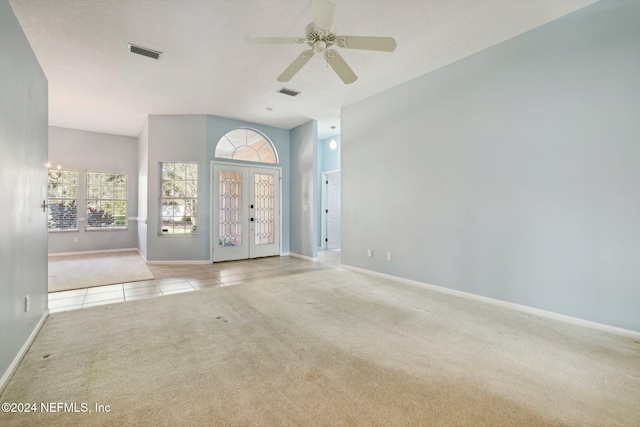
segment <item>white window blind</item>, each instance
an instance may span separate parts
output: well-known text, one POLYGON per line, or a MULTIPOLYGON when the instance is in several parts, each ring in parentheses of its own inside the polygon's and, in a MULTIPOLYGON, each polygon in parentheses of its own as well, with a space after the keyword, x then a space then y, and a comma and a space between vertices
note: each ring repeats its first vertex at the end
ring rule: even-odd
POLYGON ((86 173, 86 229, 120 229, 127 228, 127 185, 128 177, 126 173, 112 172, 96 172, 90 171, 86 173))
POLYGON ((63 169, 49 171, 48 180, 48 229, 51 231, 78 231, 78 226, 77 204, 78 190, 78 170, 63 169))
POLYGON ((160 234, 167 235, 180 235, 195 234, 197 225, 197 163, 160 163, 161 175, 161 222, 160 234))

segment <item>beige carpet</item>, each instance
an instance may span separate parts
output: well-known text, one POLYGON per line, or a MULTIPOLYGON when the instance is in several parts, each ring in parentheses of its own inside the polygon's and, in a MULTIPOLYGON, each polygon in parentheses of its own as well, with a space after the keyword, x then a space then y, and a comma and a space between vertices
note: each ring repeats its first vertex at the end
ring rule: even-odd
POLYGON ((0 413, 0 426, 186 425, 265 426, 421 425, 430 426, 640 426, 640 341, 569 325, 337 268, 206 290, 52 314, 1 397, 0 402, 50 402, 87 403, 92 412, 97 404, 110 406, 110 413, 41 413, 17 414, 0 413))
POLYGON ((49 292, 53 292, 122 283, 154 279, 143 259, 137 251, 118 252, 91 254, 56 256, 49 257, 49 269, 48 286, 49 292))

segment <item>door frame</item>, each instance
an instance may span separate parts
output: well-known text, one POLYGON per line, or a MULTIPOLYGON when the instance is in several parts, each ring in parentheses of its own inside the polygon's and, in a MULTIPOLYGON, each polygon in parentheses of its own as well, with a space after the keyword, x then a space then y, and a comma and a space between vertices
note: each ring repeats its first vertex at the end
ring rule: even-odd
POLYGON ((327 250, 327 230, 328 232, 327 222, 328 218, 326 214, 326 211, 328 203, 328 193, 327 195, 328 184, 326 184, 327 179, 328 179, 327 175, 337 174, 335 173, 341 174, 341 169, 336 170, 328 171, 322 173, 322 177, 321 206, 321 233, 319 249, 327 250))
POLYGON ((214 249, 215 245, 214 232, 218 224, 214 224, 214 207, 215 203, 214 192, 214 165, 231 166, 239 166, 251 168, 269 169, 278 170, 280 179, 278 185, 280 195, 278 208, 279 212, 279 256, 282 255, 282 237, 283 233, 282 222, 282 205, 283 201, 282 188, 282 167, 278 166, 273 166, 272 164, 228 161, 212 160, 210 164, 209 182, 210 188, 209 194, 210 200, 210 209, 209 213, 210 219, 210 230, 209 234, 210 244, 210 263, 214 263, 214 249))

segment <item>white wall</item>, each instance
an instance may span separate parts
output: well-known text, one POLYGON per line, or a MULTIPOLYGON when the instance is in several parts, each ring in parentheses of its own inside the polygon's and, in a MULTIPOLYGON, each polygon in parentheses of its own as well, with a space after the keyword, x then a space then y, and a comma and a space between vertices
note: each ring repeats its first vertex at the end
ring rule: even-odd
MULTIPOLYGON (((6 379, 5 374, 47 310, 47 214, 41 206, 47 195, 47 158, 48 86, 46 78, 7 0, 0 0, 0 192, 3 196, 3 207, 0 211, 0 222, 2 229, 0 236, 0 378, 6 379), (31 302, 30 310, 25 313, 25 298, 29 294, 31 302)), ((0 393, 4 384, 0 380, 0 393)))
MULTIPOLYGON (((79 170, 78 217, 86 218, 86 192, 85 171, 123 172, 128 174, 127 201, 127 214, 129 218, 137 216, 138 202, 138 139, 131 137, 84 131, 50 126, 49 131, 49 159, 54 166, 60 164, 64 168, 79 170)), ((88 251, 125 249, 138 247, 137 228, 139 223, 135 220, 128 220, 128 230, 113 230, 85 231, 86 222, 78 222, 79 231, 49 232, 49 254, 88 251), (73 241, 77 236, 78 242, 73 241)))
POLYGON ((640 2, 620 0, 600 2, 352 106, 342 111, 342 263, 350 265, 624 328, 640 331, 640 197, 640 142, 640 2), (374 258, 365 257, 368 248, 374 249, 374 258), (385 260, 387 250, 393 253, 392 261, 385 260))
POLYGON ((319 223, 319 213, 315 207, 315 181, 317 165, 317 121, 310 121, 291 130, 291 213, 291 231, 290 253, 301 255, 311 258, 317 257, 317 239, 319 223))
POLYGON ((148 141, 148 119, 147 119, 138 138, 138 223, 137 227, 138 235, 138 248, 142 256, 147 260, 147 247, 148 229, 147 224, 148 202, 148 172, 149 168, 148 153, 149 142, 148 141))

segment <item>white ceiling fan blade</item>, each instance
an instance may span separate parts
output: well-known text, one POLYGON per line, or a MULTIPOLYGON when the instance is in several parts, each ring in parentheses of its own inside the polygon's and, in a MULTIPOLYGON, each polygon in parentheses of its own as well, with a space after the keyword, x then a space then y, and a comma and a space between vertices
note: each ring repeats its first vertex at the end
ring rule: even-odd
POLYGON ((330 49, 325 52, 324 56, 329 64, 338 75, 345 84, 349 84, 355 82, 358 78, 356 75, 344 60, 338 52, 332 49, 330 49))
POLYGON ((306 38, 287 37, 246 37, 245 40, 247 44, 293 44, 295 43, 302 44, 306 38))
POLYGON ((390 52, 394 51, 397 45, 395 39, 390 37, 378 37, 344 36, 337 36, 335 39, 335 44, 340 47, 350 49, 355 49, 390 52))
POLYGON ((331 30, 332 25, 335 6, 334 3, 329 0, 314 0, 312 6, 313 19, 313 23, 316 28, 320 28, 326 30, 331 30))
POLYGON ((277 79, 278 81, 282 82, 286 82, 290 81, 305 64, 313 57, 314 53, 313 49, 302 52, 294 61, 277 79))

